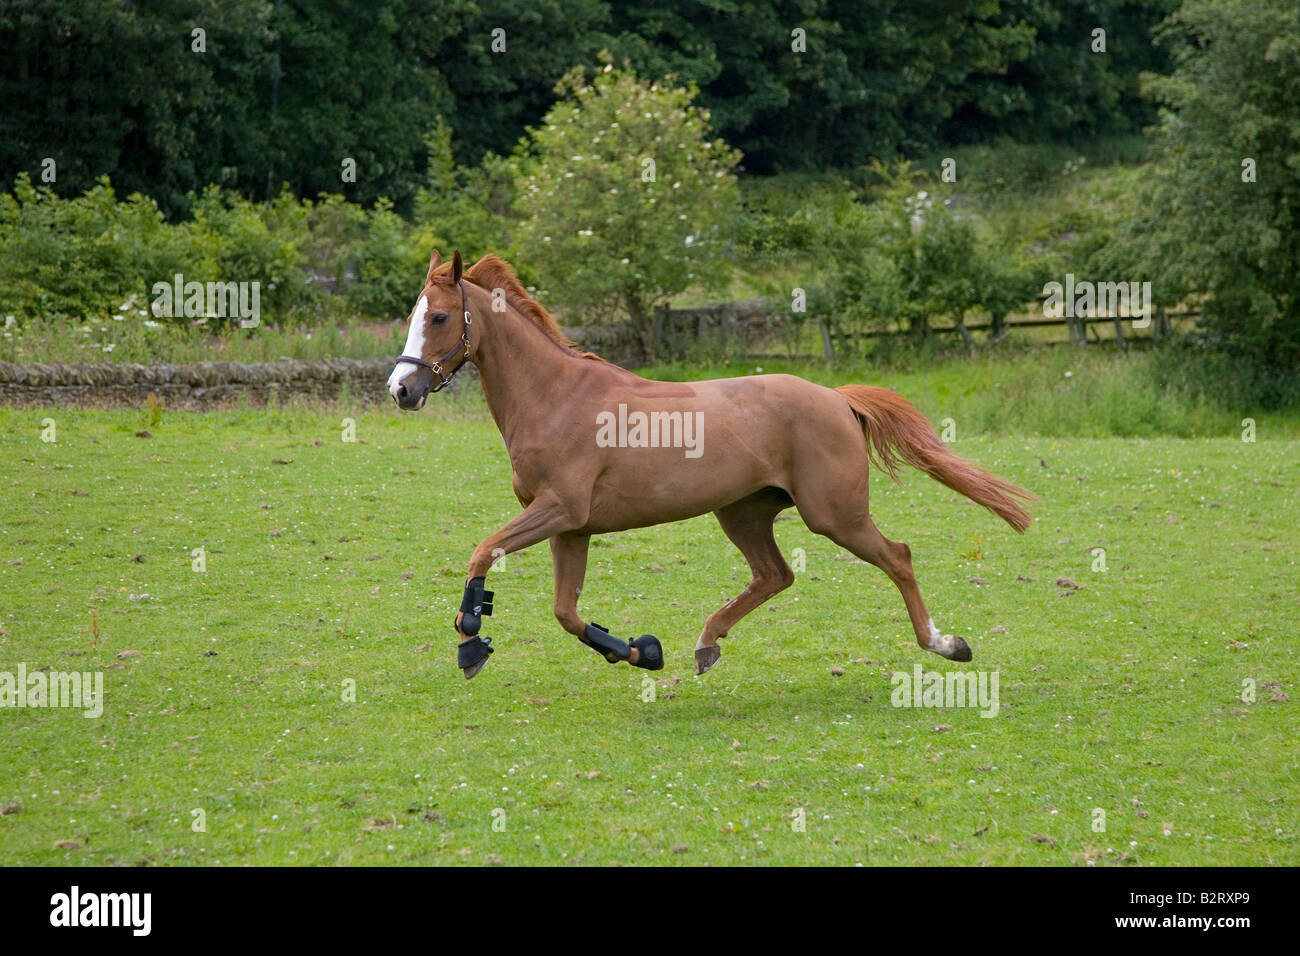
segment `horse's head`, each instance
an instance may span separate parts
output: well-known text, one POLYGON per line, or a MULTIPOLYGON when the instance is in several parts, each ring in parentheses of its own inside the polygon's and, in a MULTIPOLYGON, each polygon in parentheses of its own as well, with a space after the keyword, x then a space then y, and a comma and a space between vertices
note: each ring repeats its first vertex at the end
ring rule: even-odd
POLYGON ((451 263, 443 264, 439 253, 434 250, 424 288, 410 316, 407 341, 404 350, 388 380, 388 388, 400 408, 411 410, 422 408, 430 391, 439 391, 450 382, 452 375, 468 360, 471 324, 462 276, 463 259, 457 250, 451 263))

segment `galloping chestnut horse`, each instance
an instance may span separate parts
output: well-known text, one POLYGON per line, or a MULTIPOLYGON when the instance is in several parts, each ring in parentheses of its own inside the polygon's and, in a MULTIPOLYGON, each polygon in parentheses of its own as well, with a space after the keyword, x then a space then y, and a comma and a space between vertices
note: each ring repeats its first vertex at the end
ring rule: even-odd
POLYGON ((773 523, 779 512, 795 506, 808 528, 882 569, 901 591, 919 646, 951 660, 970 661, 968 642, 937 627, 921 599, 907 545, 883 537, 868 510, 868 466, 873 461, 894 477, 900 463, 908 463, 994 512, 1022 533, 1032 519, 1015 499, 1033 500, 1032 494, 951 454, 919 411, 891 390, 855 385, 829 389, 791 375, 773 374, 691 383, 649 381, 573 347, 504 261, 488 255, 466 270, 459 252, 445 265, 436 250, 410 323, 406 347, 387 383, 400 408, 417 410, 467 362, 476 364, 489 409, 503 437, 513 469, 513 489, 524 509, 474 550, 456 628, 459 635, 458 664, 470 679, 485 665, 493 647, 478 632, 493 603, 484 579, 495 557, 549 541, 553 559, 555 615, 563 628, 607 659, 653 670, 663 668, 663 648, 651 634, 628 642, 579 617, 578 605, 592 535, 677 521, 712 512, 752 569, 752 580, 740 594, 708 618, 694 648, 697 673, 707 672, 721 658, 718 642, 745 615, 794 582, 794 575, 773 538, 773 523))

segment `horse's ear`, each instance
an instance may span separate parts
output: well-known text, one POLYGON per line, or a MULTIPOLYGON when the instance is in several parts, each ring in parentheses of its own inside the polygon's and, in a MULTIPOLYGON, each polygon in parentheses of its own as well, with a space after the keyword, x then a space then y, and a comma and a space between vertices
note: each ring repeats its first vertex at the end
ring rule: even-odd
POLYGON ((433 251, 430 261, 429 269, 426 278, 431 277, 434 271, 442 264, 442 260, 440 254, 436 248, 433 251))
POLYGON ((453 283, 460 282, 463 272, 463 260, 460 251, 457 249, 454 254, 452 271, 453 283))

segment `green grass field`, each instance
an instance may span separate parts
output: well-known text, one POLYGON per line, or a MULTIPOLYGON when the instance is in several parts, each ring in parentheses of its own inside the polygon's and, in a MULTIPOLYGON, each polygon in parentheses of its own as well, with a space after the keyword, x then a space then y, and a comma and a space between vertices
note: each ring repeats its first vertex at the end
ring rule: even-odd
MULTIPOLYGON (((581 610, 619 635, 658 634, 669 659, 647 701, 646 672, 604 663, 553 622, 548 548, 512 555, 489 578, 498 609, 484 628, 499 650, 471 683, 455 667, 454 617, 471 548, 515 512, 506 453, 478 399, 434 401, 424 413, 253 408, 201 414, 0 409, 0 670, 103 671, 103 717, 68 709, 0 709, 0 862, 7 864, 984 864, 1300 864, 1296 620, 1300 441, 1235 437, 1163 438, 1012 437, 960 416, 956 450, 1040 494, 1036 523, 1024 538, 915 471, 901 487, 873 479, 873 514, 886 535, 911 544, 922 590, 939 626, 970 639, 976 659, 960 666, 919 650, 888 578, 788 519, 776 526, 782 548, 804 561, 796 585, 735 627, 713 672, 694 677, 691 650, 704 618, 743 587, 748 570, 710 517, 595 540, 581 610), (891 673, 923 669, 998 672, 999 711, 891 707, 891 673), (355 418, 355 442, 343 442, 343 417, 355 418), (49 417, 58 441, 40 440, 49 417)), ((938 421, 945 400, 927 392, 921 407, 938 421)))

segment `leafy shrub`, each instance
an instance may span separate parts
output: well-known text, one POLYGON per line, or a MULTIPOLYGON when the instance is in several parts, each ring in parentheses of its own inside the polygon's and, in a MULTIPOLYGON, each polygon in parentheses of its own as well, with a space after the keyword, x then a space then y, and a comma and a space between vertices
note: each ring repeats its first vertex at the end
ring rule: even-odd
POLYGON ((876 184, 867 192, 857 192, 844 183, 839 200, 800 212, 825 265, 827 293, 816 312, 846 344, 854 334, 898 326, 908 328, 919 341, 927 334, 931 317, 946 318, 960 326, 969 311, 978 309, 1000 319, 1011 309, 1032 299, 1040 287, 1037 271, 1005 239, 986 227, 973 210, 952 206, 952 197, 917 188, 917 173, 906 164, 892 170, 878 165, 873 168, 876 184))
POLYGON ((26 318, 47 314, 80 316, 112 314, 133 296, 141 300, 148 291, 148 277, 169 274, 186 263, 185 240, 166 225, 156 204, 139 194, 119 203, 107 179, 102 179, 81 197, 63 201, 46 188, 35 189, 26 174, 19 175, 12 194, 0 195, 0 297, 7 313, 26 318))
POLYGON ((171 283, 178 272, 187 281, 260 282, 263 311, 284 316, 312 299, 297 246, 306 233, 293 218, 273 217, 280 228, 272 229, 263 208, 212 186, 193 199, 194 219, 169 225, 154 201, 137 193, 120 202, 106 177, 78 198, 62 199, 46 188, 34 188, 25 174, 19 175, 12 194, 0 195, 0 293, 8 313, 21 317, 83 317, 149 309, 154 283, 171 283))
POLYGON ((654 357, 653 307, 704 277, 703 262, 721 257, 724 227, 731 222, 738 197, 733 170, 740 156, 721 141, 708 139, 708 115, 692 105, 696 90, 641 80, 608 64, 588 83, 580 69, 569 72, 560 88, 570 95, 555 105, 514 156, 517 203, 524 218, 517 233, 517 248, 527 263, 546 276, 546 283, 574 315, 607 319, 610 313, 627 315, 636 329, 647 357, 654 357))
MULTIPOLYGON (((189 199, 192 218, 168 224, 156 203, 138 193, 120 201, 106 177, 80 196, 65 200, 46 188, 36 188, 24 173, 17 178, 12 194, 0 194, 0 294, 6 312, 20 319, 103 316, 128 311, 148 316, 155 283, 171 284, 178 273, 184 282, 258 282, 263 320, 297 322, 347 312, 392 318, 406 315, 433 246, 448 244, 428 227, 410 225, 383 199, 368 211, 333 194, 299 202, 286 192, 269 205, 251 202, 213 185, 189 199)), ((153 316, 160 321, 187 322, 186 318, 153 316)))
POLYGON ((492 154, 486 155, 477 167, 459 166, 454 162, 449 125, 440 121, 426 139, 428 150, 428 183, 417 191, 415 205, 416 240, 423 244, 423 254, 426 260, 435 246, 445 253, 457 248, 470 262, 488 253, 508 254, 514 215, 514 172, 508 159, 492 154))

